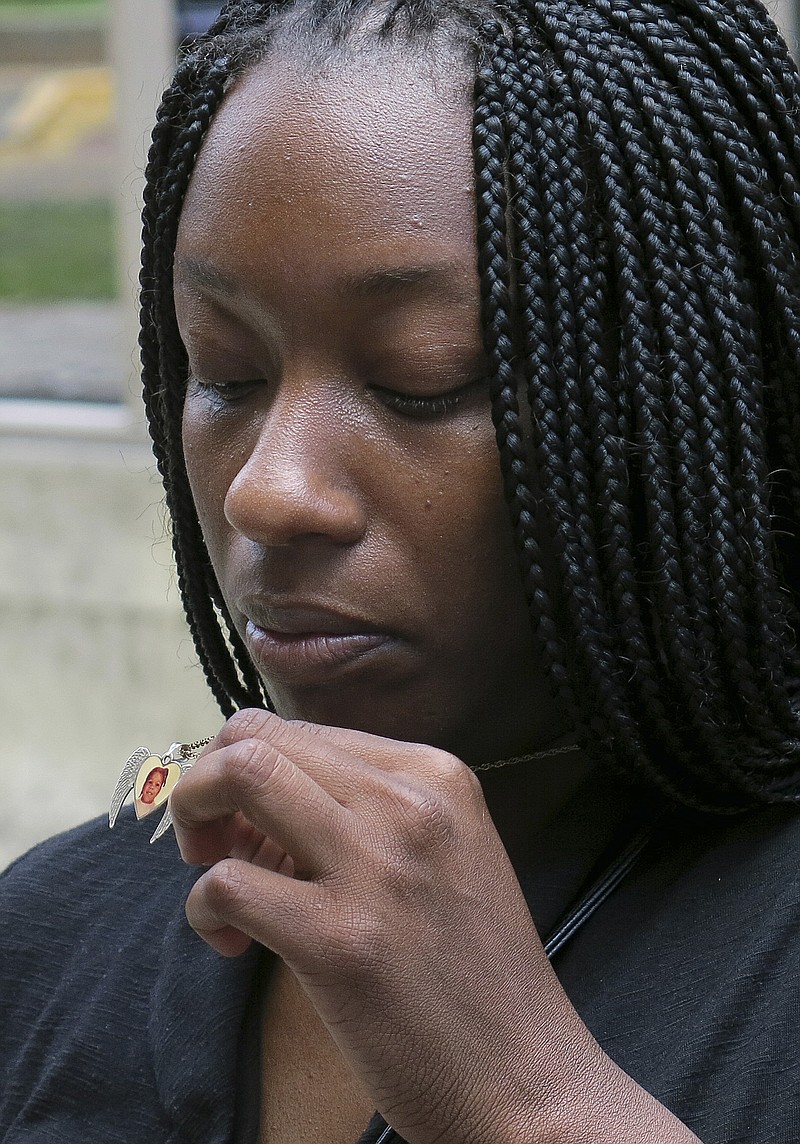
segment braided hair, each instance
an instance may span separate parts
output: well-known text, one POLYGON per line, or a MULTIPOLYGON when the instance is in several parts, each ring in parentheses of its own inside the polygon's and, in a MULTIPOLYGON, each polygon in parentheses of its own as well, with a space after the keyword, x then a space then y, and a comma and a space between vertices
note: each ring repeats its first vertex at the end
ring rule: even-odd
POLYGON ((474 73, 473 149, 482 328, 500 463, 532 625, 554 689, 570 707, 583 747, 593 757, 687 805, 716 812, 800 798, 798 536, 800 498, 800 80, 783 42, 758 0, 505 0, 501 8, 488 0, 233 0, 182 61, 159 109, 146 173, 141 340, 145 405, 169 509, 182 598, 202 666, 223 713, 270 702, 228 614, 199 527, 181 448, 181 418, 188 367, 173 304, 172 262, 182 202, 208 124, 232 83, 275 44, 293 51, 334 52, 357 31, 359 52, 379 43, 457 47, 474 73), (557 583, 547 575, 539 545, 543 526, 558 565, 557 583))

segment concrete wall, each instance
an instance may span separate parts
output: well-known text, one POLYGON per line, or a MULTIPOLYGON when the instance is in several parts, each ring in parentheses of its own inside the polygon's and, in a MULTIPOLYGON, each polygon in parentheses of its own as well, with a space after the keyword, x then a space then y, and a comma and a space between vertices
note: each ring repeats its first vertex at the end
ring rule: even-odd
POLYGON ((174 739, 191 740, 213 733, 222 720, 203 680, 181 612, 162 515, 161 492, 146 445, 114 445, 95 442, 0 438, 0 728, 0 866, 48 835, 105 811, 121 765, 138 744, 164 751, 174 739))
POLYGON ((800 45, 798 41, 798 33, 800 29, 798 21, 798 0, 767 0, 766 5, 768 11, 780 29, 796 61, 800 59, 800 45))

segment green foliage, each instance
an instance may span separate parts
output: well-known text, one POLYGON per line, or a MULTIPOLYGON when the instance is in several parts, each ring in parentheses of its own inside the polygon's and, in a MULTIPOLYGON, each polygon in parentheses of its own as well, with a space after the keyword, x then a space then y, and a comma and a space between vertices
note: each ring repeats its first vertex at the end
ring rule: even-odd
POLYGON ((50 8, 84 8, 91 7, 102 11, 106 6, 103 0, 0 0, 0 8, 10 8, 35 11, 50 8))
POLYGON ((81 203, 32 203, 0 202, 0 299, 4 301, 25 302, 56 300, 113 298, 116 293, 113 212, 109 202, 96 201, 81 203))
POLYGON ((17 24, 29 21, 36 26, 55 20, 59 22, 66 20, 93 21, 107 14, 108 6, 106 0, 0 0, 0 19, 8 19, 17 24))

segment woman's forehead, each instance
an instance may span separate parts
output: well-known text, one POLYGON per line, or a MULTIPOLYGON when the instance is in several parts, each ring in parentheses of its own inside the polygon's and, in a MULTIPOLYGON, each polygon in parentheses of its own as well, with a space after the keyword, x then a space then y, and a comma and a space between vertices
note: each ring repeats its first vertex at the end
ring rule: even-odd
POLYGON ((298 174, 305 169, 344 173, 353 164, 352 176, 367 171, 373 176, 387 175, 385 192, 414 178, 421 192, 454 167, 465 175, 470 173, 471 99, 465 77, 452 76, 435 83, 428 71, 393 53, 378 60, 360 56, 319 74, 290 59, 267 59, 246 72, 227 95, 210 126, 200 152, 194 184, 206 173, 209 179, 228 183, 234 173, 239 179, 249 173, 257 183, 290 167, 298 174))
POLYGON ((360 60, 315 75, 290 61, 266 61, 252 68, 226 97, 204 141, 184 203, 176 251, 176 262, 213 260, 218 273, 238 275, 252 260, 255 269, 265 252, 278 273, 316 273, 337 280, 365 272, 372 261, 397 268, 428 263, 474 262, 474 198, 471 146, 471 110, 468 89, 462 78, 435 85, 428 74, 393 56, 391 63, 360 60))

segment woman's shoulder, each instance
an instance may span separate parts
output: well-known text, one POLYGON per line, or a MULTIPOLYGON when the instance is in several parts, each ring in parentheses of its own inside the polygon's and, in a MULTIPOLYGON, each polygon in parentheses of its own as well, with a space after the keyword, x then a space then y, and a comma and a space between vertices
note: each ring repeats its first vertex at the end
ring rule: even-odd
POLYGON ((795 1017, 800 1009, 800 807, 769 807, 718 820, 680 813, 662 826, 638 865, 567 950, 557 969, 577 1009, 611 1057, 685 1121, 706 1144, 753 1144, 798 1139, 796 1080, 800 1059, 795 1017))
POLYGON ((228 1140, 236 1079, 236 1045, 252 981, 254 954, 228 963, 205 945, 189 927, 184 914, 185 897, 200 871, 183 865, 172 834, 150 846, 152 827, 126 810, 110 832, 107 819, 93 821, 41 844, 14 862, 0 879, 0 1140, 73 1139, 74 1124, 81 1124, 81 1139, 97 1143, 117 1140, 126 1116, 134 1116, 141 1138, 165 1139, 172 1120, 203 1119, 203 1140, 228 1140))
POLYGON ((124 808, 119 816, 120 828, 110 832, 108 825, 108 817, 104 814, 38 842, 9 863, 0 873, 0 878, 3 882, 20 874, 24 875, 43 866, 52 869, 52 862, 80 863, 83 856, 98 849, 119 852, 141 841, 133 832, 121 829, 126 819, 130 819, 130 808, 124 808))
POLYGON ((9 909, 16 898, 21 900, 27 918, 36 905, 76 920, 102 903, 105 910, 119 906, 128 910, 141 898, 141 890, 173 887, 176 894, 185 891, 197 875, 182 863, 173 839, 169 837, 159 845, 148 845, 152 829, 136 822, 132 812, 126 809, 120 817, 115 830, 109 831, 107 817, 95 819, 40 843, 14 861, 0 876, 0 901, 9 909))
POLYGON ((5 979, 17 982, 14 992, 5 991, 6 1002, 13 1007, 38 990, 55 990, 71 977, 74 984, 89 966, 115 965, 124 938, 133 972, 148 962, 147 951, 161 936, 168 919, 182 914, 185 897, 198 872, 183 864, 172 837, 150 847, 151 830, 126 809, 113 832, 108 830, 108 819, 96 819, 35 846, 0 875, 0 911, 4 920, 0 935, 0 961, 5 979))
MULTIPOLYGON (((626 936, 625 945, 641 939, 643 950, 676 948, 676 956, 691 948, 695 964, 705 958, 712 964, 715 954, 729 950, 734 939, 739 949, 763 946, 766 934, 783 943, 787 954, 800 962, 800 805, 759 807, 737 816, 710 818, 687 813, 673 814, 658 827, 639 864, 612 898, 600 924, 610 919, 626 936)), ((610 945, 616 946, 611 930, 610 945)))
POLYGON ((743 814, 709 821, 690 816, 678 817, 665 832, 660 851, 663 875, 692 886, 698 896, 711 895, 718 903, 722 897, 739 904, 738 915, 747 900, 755 907, 761 901, 768 910, 782 902, 787 908, 800 910, 800 896, 796 893, 800 882, 800 804, 757 808, 743 814))

